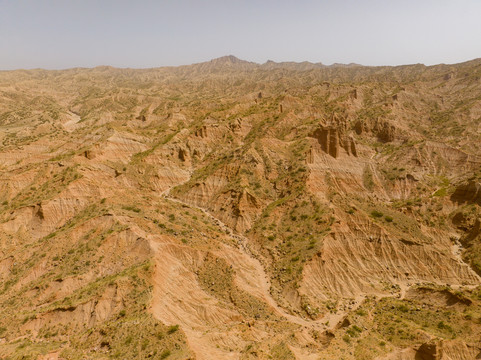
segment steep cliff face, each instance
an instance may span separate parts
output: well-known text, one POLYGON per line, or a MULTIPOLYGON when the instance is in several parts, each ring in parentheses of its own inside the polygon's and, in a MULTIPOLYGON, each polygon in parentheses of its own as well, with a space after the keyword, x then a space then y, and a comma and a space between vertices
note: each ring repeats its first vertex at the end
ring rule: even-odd
POLYGON ((393 142, 396 138, 396 127, 385 120, 377 118, 378 119, 357 120, 354 125, 354 129, 357 134, 360 135, 364 133, 371 133, 375 135, 380 141, 385 142, 393 142))
POLYGON ((349 155, 357 157, 357 153, 355 144, 354 140, 352 136, 348 136, 342 133, 342 130, 335 126, 324 126, 320 125, 318 129, 316 129, 312 135, 318 142, 321 147, 321 150, 335 158, 339 157, 341 148, 349 155))
POLYGON ((110 359, 115 358, 234 359, 417 359, 478 358, 481 308, 480 165, 481 67, 479 61, 448 67, 326 67, 318 64, 270 63, 259 65, 228 57, 186 67, 133 70, 111 68, 2 72, 0 78, 0 358, 110 359))
POLYGON ((472 180, 464 184, 462 184, 457 187, 451 196, 451 200, 457 203, 464 203, 481 205, 481 183, 472 180))

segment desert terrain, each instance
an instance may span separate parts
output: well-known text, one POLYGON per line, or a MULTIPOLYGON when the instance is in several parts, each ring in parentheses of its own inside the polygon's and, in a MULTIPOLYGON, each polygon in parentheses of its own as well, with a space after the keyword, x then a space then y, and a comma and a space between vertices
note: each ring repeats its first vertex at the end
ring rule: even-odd
POLYGON ((300 63, 254 63, 228 56, 193 65, 136 70, 101 67, 50 71, 38 69, 0 72, 0 359, 313 359, 427 359, 481 359, 481 59, 455 65, 378 67, 300 63))

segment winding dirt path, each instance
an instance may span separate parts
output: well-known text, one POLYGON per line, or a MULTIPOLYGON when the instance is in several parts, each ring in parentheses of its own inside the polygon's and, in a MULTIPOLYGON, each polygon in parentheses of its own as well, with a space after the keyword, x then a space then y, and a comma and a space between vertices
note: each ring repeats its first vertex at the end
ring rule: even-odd
POLYGON ((257 257, 249 247, 249 240, 244 236, 239 234, 235 234, 231 228, 203 208, 190 204, 178 199, 169 196, 170 188, 162 193, 162 197, 168 200, 200 211, 212 220, 220 229, 231 237, 236 240, 240 251, 237 255, 243 258, 242 262, 249 265, 249 274, 242 274, 246 270, 233 264, 240 273, 240 279, 238 278, 238 284, 242 289, 247 291, 252 294, 256 294, 278 314, 290 322, 305 327, 321 331, 335 328, 342 322, 349 312, 354 311, 359 307, 365 298, 365 296, 360 295, 354 299, 354 303, 348 311, 340 311, 336 313, 328 313, 323 318, 316 320, 309 320, 289 313, 281 307, 277 303, 270 293, 271 285, 268 277, 263 266, 257 257), (250 282, 245 280, 246 277, 250 278, 250 282))
MULTIPOLYGON (((322 332, 338 328, 348 314, 357 310, 366 298, 365 294, 360 294, 353 299, 349 299, 349 304, 345 303, 334 313, 328 313, 318 320, 309 320, 288 312, 278 304, 271 294, 271 283, 259 256, 249 247, 249 239, 241 234, 237 234, 228 226, 205 209, 170 196, 170 188, 161 193, 161 197, 167 200, 201 212, 207 217, 223 232, 235 240, 237 247, 221 244, 220 248, 212 251, 216 255, 225 259, 233 266, 236 276, 235 280, 237 287, 262 300, 278 315, 291 323, 296 324, 305 329, 312 329, 322 332)), ((233 327, 226 320, 225 327, 221 325, 210 328, 208 324, 203 327, 198 324, 191 327, 188 322, 184 324, 184 330, 187 336, 189 345, 199 359, 237 359, 241 354, 234 352, 229 353, 215 347, 218 341, 227 342, 226 338, 241 340, 233 327)), ((383 297, 393 297, 404 298, 411 285, 410 283, 404 282, 398 284, 401 291, 390 294, 381 293, 372 295, 383 297)), ((291 348, 298 359, 305 359, 316 358, 314 354, 302 348, 291 348)), ((157 315, 154 308, 154 315, 169 322, 176 323, 175 310, 169 315, 159 313, 157 315)), ((154 282, 154 294, 162 297, 162 292, 169 291, 160 284, 154 282)), ((462 262, 459 249, 455 248, 453 252, 457 260, 462 262)), ((162 246, 153 246, 154 251, 161 252, 166 250, 162 246)), ((170 283, 178 282, 180 279, 172 277, 170 283)), ((263 332, 263 337, 270 335, 263 332)), ((219 320, 216 324, 223 324, 219 320)), ((217 308, 218 313, 222 308, 217 308)))

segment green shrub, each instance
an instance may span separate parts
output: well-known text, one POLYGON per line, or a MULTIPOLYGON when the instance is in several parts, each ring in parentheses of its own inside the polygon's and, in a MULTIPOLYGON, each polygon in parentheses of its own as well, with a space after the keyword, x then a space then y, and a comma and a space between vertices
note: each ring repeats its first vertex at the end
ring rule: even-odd
POLYGON ((172 325, 171 327, 170 325, 167 331, 167 332, 169 335, 175 333, 177 330, 178 332, 179 326, 180 325, 172 325))
POLYGON ((446 188, 442 188, 438 190, 433 194, 433 196, 442 197, 447 195, 447 190, 446 188))
POLYGON ((133 339, 133 338, 131 335, 129 336, 125 339, 125 345, 128 345, 132 343, 133 339))
POLYGON ((165 359, 170 356, 171 353, 170 350, 164 350, 161 354, 161 359, 165 359))

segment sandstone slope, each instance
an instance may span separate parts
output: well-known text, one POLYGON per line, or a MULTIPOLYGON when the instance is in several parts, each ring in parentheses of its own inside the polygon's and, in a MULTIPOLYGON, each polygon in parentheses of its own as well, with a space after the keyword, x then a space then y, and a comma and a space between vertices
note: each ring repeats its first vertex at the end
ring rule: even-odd
POLYGON ((58 71, 20 70, 0 74, 0 357, 16 359, 109 359, 113 358, 206 359, 474 359, 481 356, 481 140, 481 62, 477 60, 457 65, 381 67, 338 66, 304 63, 250 63, 231 56, 188 66, 139 70, 104 67, 58 71))

